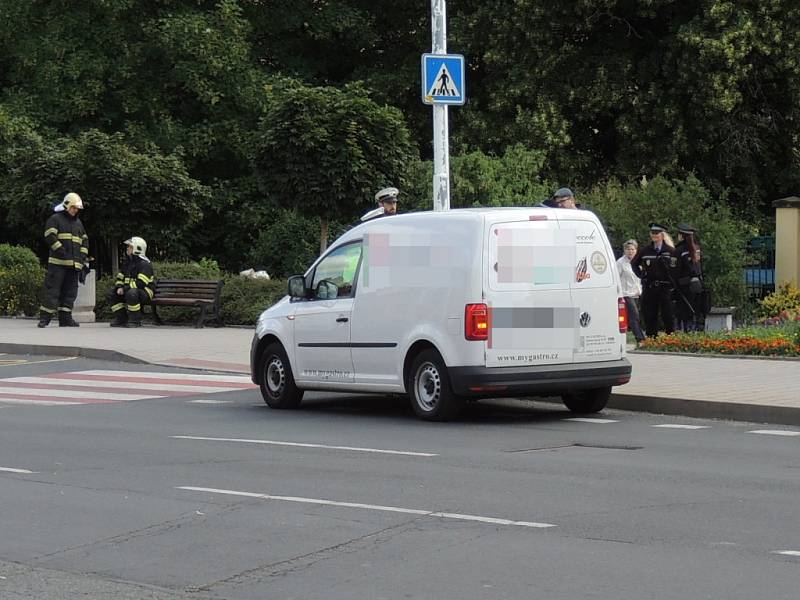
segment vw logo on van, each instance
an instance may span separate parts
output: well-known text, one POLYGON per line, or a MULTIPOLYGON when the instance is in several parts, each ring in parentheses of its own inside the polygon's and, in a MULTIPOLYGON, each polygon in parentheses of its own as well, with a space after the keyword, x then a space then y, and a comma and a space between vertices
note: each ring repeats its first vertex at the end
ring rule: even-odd
POLYGON ((591 321, 591 317, 589 313, 587 312, 583 312, 580 316, 579 321, 581 326, 585 328, 589 325, 591 321))

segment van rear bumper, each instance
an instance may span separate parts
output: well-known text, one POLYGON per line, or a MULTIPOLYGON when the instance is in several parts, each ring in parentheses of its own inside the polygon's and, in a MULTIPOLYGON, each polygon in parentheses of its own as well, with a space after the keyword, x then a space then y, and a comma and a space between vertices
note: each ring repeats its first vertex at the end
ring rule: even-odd
POLYGON ((565 365, 548 365, 521 367, 448 367, 453 392, 460 396, 489 397, 531 395, 538 396, 560 395, 580 390, 622 385, 629 381, 633 367, 625 357, 619 360, 565 365))

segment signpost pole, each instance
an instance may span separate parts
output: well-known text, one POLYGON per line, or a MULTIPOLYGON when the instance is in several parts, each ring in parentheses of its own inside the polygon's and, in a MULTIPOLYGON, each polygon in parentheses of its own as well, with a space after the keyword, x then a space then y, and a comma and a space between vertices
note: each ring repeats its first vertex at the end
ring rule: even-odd
MULTIPOLYGON (((449 154, 449 141, 448 106, 444 104, 434 104, 433 109, 433 142, 434 150, 433 173, 433 210, 438 211, 450 209, 449 154)), ((432 32, 432 54, 446 54, 446 0, 431 0, 432 32)))

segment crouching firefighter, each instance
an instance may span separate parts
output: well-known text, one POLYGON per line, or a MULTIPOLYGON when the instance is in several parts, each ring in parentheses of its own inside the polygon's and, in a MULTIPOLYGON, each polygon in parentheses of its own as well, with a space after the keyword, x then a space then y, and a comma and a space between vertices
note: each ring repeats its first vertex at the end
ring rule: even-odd
POLYGON ((83 209, 83 201, 77 193, 68 193, 61 202, 54 207, 54 214, 49 217, 45 225, 44 237, 49 247, 49 253, 43 302, 40 308, 39 328, 46 327, 57 312, 60 327, 78 327, 72 316, 72 311, 78 292, 78 286, 82 271, 88 264, 88 238, 83 225, 78 216, 78 211, 83 209))
POLYGON ((142 306, 150 303, 154 294, 154 273, 150 261, 146 256, 147 245, 144 239, 134 236, 124 242, 126 246, 126 258, 123 263, 121 271, 117 274, 114 288, 109 296, 109 302, 114 318, 110 325, 112 327, 140 327, 142 318, 142 306))

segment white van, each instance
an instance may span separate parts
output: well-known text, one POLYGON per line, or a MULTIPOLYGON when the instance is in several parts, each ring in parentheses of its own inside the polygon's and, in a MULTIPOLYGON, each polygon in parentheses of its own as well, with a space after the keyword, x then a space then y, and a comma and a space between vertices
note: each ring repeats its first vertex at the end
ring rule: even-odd
POLYGON ((604 409, 613 386, 629 382, 632 367, 625 357, 627 317, 612 249, 598 218, 591 211, 536 208, 469 209, 396 215, 365 222, 346 232, 302 275, 288 279, 289 294, 260 315, 251 351, 251 374, 270 408, 298 407, 305 390, 408 394, 416 415, 432 421, 453 418, 467 398, 560 395, 570 411, 587 413, 604 409))

